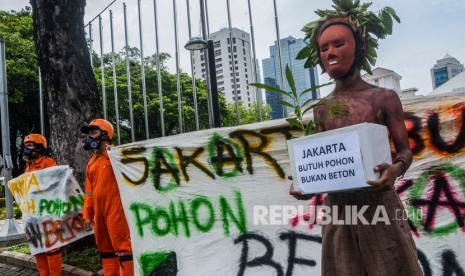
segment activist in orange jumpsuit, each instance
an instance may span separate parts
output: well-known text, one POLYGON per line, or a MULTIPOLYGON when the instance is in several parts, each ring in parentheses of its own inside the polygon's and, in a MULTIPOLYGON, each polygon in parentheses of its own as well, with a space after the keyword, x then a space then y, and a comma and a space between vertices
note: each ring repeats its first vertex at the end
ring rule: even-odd
POLYGON ((128 225, 124 214, 116 179, 107 152, 110 148, 110 142, 114 133, 113 126, 107 121, 103 119, 95 119, 87 126, 81 127, 81 132, 87 134, 87 138, 84 141, 83 148, 86 150, 93 150, 94 152, 88 163, 86 173, 85 195, 83 215, 85 221, 84 223, 86 230, 90 230, 91 225, 93 222, 96 241, 101 257, 105 276, 125 276, 134 274, 132 251, 128 225))
MULTIPOLYGON (((25 137, 24 142, 25 148, 23 154, 23 158, 26 162, 25 173, 43 169, 55 166, 58 164, 50 157, 46 156, 47 144, 46 138, 39 134, 30 134, 25 137)), ((40 253, 35 255, 38 270, 41 276, 49 276, 62 275, 62 255, 60 249, 55 249, 45 253, 40 253)))

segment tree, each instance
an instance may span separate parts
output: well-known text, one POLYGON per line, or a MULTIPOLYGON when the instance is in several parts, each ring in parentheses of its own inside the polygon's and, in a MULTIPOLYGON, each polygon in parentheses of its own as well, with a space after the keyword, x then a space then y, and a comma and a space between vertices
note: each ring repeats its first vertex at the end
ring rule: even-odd
POLYGON ((59 164, 68 164, 75 169, 77 179, 83 181, 86 159, 79 142, 81 124, 99 115, 99 100, 97 84, 90 63, 90 57, 86 42, 84 27, 84 10, 86 1, 36 0, 31 0, 33 15, 34 37, 39 62, 42 73, 44 86, 46 93, 46 101, 50 125, 50 133, 49 138, 51 146, 55 151, 55 156, 59 164))
MULTIPOLYGON (((252 123, 259 122, 258 103, 255 102, 251 107, 246 107, 242 101, 239 101, 239 107, 240 125, 243 125, 252 123)), ((236 115, 236 108, 234 103, 230 103, 226 105, 228 111, 225 116, 221 118, 222 126, 234 126, 237 124, 236 115)), ((271 106, 262 103, 262 117, 263 121, 271 120, 271 106)))
POLYGON ((24 163, 21 158, 22 148, 22 138, 27 134, 34 132, 40 132, 38 65, 33 41, 32 18, 30 9, 27 8, 18 12, 14 11, 8 12, 0 11, 0 36, 5 37, 6 58, 8 93, 9 102, 10 136, 11 152, 14 165, 13 176, 21 174, 24 170, 24 163))

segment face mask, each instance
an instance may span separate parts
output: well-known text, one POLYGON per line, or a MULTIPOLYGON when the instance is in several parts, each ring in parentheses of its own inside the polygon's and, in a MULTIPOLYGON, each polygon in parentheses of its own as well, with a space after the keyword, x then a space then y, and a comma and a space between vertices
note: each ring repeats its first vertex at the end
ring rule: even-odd
POLYGON ((23 151, 23 160, 28 161, 32 160, 33 158, 33 150, 26 148, 23 151))
POLYGON ((100 141, 96 139, 88 137, 83 141, 83 149, 87 151, 92 150, 94 150, 98 148, 100 143, 100 141))

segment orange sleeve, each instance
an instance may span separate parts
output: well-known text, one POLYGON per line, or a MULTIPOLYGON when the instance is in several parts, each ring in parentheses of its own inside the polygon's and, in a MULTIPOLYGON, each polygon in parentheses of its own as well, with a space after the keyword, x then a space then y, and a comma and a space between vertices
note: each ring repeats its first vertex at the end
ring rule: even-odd
POLYGON ((45 159, 43 168, 47 168, 57 166, 57 165, 56 161, 52 158, 48 157, 50 158, 47 158, 45 159))
POLYGON ((88 173, 86 173, 85 192, 84 200, 83 213, 83 218, 86 219, 93 219, 94 215, 93 198, 93 185, 88 173))

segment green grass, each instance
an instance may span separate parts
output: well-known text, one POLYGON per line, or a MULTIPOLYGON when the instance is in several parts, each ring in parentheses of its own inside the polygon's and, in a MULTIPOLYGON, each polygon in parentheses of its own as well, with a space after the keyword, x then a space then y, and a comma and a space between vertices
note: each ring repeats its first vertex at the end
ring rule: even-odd
POLYGON ((98 272, 102 267, 99 255, 98 249, 93 247, 91 248, 84 248, 80 251, 74 251, 70 252, 65 256, 63 256, 63 263, 84 269, 89 271, 98 272))
POLYGON ((24 244, 15 245, 4 249, 7 251, 12 251, 30 255, 31 254, 29 245, 26 243, 22 243, 24 244))

